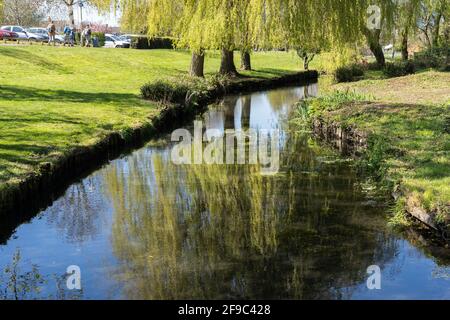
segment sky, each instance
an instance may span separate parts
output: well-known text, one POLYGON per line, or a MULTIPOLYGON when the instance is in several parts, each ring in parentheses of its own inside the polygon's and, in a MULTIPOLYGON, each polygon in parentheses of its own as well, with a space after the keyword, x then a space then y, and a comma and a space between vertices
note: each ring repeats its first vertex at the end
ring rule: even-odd
MULTIPOLYGON (((91 22, 107 24, 110 26, 119 26, 120 13, 118 10, 115 15, 113 11, 111 14, 101 15, 95 8, 85 5, 83 8, 83 21, 87 21, 91 22)), ((78 24, 80 23, 80 8, 77 4, 74 8, 75 23, 78 24)), ((64 11, 63 9, 64 15, 63 19, 68 19, 68 16, 65 9, 64 11)))

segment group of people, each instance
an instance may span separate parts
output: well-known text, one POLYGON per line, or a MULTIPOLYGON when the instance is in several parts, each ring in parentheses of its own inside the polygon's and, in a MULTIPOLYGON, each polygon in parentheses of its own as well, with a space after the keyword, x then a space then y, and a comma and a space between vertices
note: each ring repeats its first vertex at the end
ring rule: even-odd
MULTIPOLYGON (((83 46, 90 47, 93 40, 93 45, 95 46, 96 39, 92 39, 92 30, 90 25, 86 25, 82 30, 80 36, 80 45, 83 46)), ((75 44, 76 32, 78 31, 73 27, 66 25, 63 31, 64 35, 64 45, 68 45, 73 47, 75 44)), ((49 25, 47 26, 47 30, 49 37, 49 44, 53 43, 54 46, 56 43, 56 27, 53 21, 49 19, 49 25)))

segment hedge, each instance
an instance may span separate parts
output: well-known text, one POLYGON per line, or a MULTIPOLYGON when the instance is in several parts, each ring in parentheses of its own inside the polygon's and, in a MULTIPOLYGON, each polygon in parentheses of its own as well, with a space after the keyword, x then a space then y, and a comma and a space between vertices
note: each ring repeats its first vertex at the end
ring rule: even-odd
MULTIPOLYGON (((99 39, 99 46, 102 47, 105 45, 105 33, 97 32, 93 32, 91 36, 91 44, 93 38, 96 37, 99 39)), ((78 31, 75 35, 75 41, 77 44, 81 44, 81 33, 79 32, 78 31)))
POLYGON ((136 36, 131 38, 131 48, 136 49, 174 49, 175 47, 174 43, 174 39, 166 37, 164 38, 152 38, 144 36, 136 36))

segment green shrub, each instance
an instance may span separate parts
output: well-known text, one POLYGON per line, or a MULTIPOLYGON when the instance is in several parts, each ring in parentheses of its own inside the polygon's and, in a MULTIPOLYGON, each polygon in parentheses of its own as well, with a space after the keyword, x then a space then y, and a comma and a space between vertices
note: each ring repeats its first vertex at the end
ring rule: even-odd
POLYGON ((97 37, 99 42, 99 46, 102 47, 105 45, 105 33, 99 32, 93 32, 91 38, 92 40, 95 37, 97 37))
POLYGON ((402 62, 387 63, 383 71, 384 74, 389 77, 398 77, 413 74, 416 72, 414 63, 410 61, 400 61, 402 62))
MULTIPOLYGON (((105 33, 99 32, 93 32, 91 36, 91 40, 92 42, 93 37, 97 37, 99 41, 99 46, 102 47, 105 45, 105 33)), ((75 43, 79 45, 81 44, 81 34, 80 32, 76 32, 75 35, 75 43)))
POLYGON ((377 71, 382 69, 378 63, 376 62, 370 62, 369 64, 368 62, 366 66, 365 66, 367 70, 372 71, 377 71))
POLYGON ((350 82, 355 80, 356 78, 361 77, 364 75, 364 70, 360 65, 355 64, 351 65, 337 68, 334 75, 336 83, 345 82, 350 82))
POLYGON ((196 105, 208 98, 211 92, 215 90, 224 91, 224 88, 228 85, 229 78, 221 75, 216 75, 205 78, 195 78, 187 76, 172 78, 161 79, 148 83, 141 87, 141 94, 144 99, 160 102, 164 104, 170 103, 188 105, 196 105))
POLYGON ((417 68, 437 68, 446 69, 447 67, 448 56, 450 55, 450 48, 442 47, 434 47, 414 54, 413 62, 417 68))
POLYGON ((141 89, 141 93, 144 98, 154 101, 158 101, 164 103, 176 103, 183 104, 186 100, 188 93, 190 89, 188 85, 184 83, 168 79, 161 79, 144 85, 141 89))
POLYGON ((174 49, 175 45, 174 44, 174 39, 166 37, 167 38, 152 38, 145 36, 137 36, 131 38, 131 47, 135 49, 174 49))

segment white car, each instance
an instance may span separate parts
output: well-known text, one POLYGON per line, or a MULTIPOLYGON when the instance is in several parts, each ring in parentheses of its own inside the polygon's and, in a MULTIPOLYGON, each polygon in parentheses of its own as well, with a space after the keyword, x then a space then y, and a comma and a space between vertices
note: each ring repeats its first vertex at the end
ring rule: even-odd
POLYGON ((107 48, 128 48, 130 47, 130 43, 126 41, 121 40, 120 38, 114 35, 110 34, 105 34, 105 42, 104 47, 107 48))
POLYGON ((18 38, 19 40, 23 40, 42 41, 43 39, 44 38, 40 35, 34 33, 28 32, 22 27, 18 26, 2 26, 1 29, 4 30, 11 31, 17 33, 19 37, 18 38))

